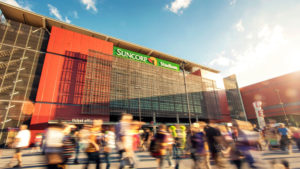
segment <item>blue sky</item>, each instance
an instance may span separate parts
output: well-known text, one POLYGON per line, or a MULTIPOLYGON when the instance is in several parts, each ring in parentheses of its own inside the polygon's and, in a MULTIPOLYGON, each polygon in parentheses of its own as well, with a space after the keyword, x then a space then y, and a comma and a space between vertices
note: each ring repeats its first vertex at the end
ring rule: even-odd
POLYGON ((38 0, 0 0, 59 20, 61 20, 85 28, 159 51, 203 65, 214 68, 221 71, 221 76, 224 77, 236 73, 240 86, 244 86, 294 71, 299 70, 300 56, 300 37, 299 33, 300 29, 300 0, 38 0))

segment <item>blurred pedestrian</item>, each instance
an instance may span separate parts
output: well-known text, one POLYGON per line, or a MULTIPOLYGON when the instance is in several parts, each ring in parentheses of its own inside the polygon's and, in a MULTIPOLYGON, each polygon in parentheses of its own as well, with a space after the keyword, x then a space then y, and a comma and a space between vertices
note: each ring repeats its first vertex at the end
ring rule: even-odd
POLYGON ((142 136, 142 149, 143 151, 148 150, 150 142, 152 136, 151 135, 150 129, 148 128, 147 127, 144 131, 143 135, 142 136))
POLYGON ((45 152, 47 164, 48 169, 57 169, 61 168, 61 164, 63 163, 63 158, 62 154, 63 148, 63 140, 65 135, 64 135, 63 131, 63 127, 61 123, 57 123, 59 124, 50 124, 50 126, 46 129, 45 136, 45 144, 44 149, 45 147, 45 152))
POLYGON ((235 120, 233 123, 234 126, 238 128, 238 135, 239 135, 236 142, 235 142, 237 150, 242 154, 239 156, 243 156, 245 160, 249 165, 250 168, 258 168, 258 166, 263 167, 265 167, 263 163, 261 154, 258 150, 257 152, 257 146, 259 139, 260 136, 258 132, 253 131, 253 127, 250 122, 235 120))
POLYGON ((88 143, 87 147, 85 151, 88 158, 87 162, 85 165, 84 169, 88 169, 89 164, 92 162, 96 163, 96 169, 100 169, 100 156, 99 152, 100 148, 100 142, 98 138, 101 137, 101 134, 102 120, 93 120, 93 125, 90 129, 88 143))
POLYGON ((179 167, 180 161, 183 155, 186 143, 186 127, 182 125, 178 125, 175 127, 175 131, 172 131, 175 144, 173 151, 174 156, 176 160, 176 162, 175 169, 178 169, 179 167))
POLYGON ((205 139, 204 127, 206 126, 205 122, 201 122, 197 123, 194 123, 191 129, 192 132, 190 138, 190 142, 191 146, 190 150, 191 154, 191 157, 194 162, 194 169, 209 169, 211 168, 209 160, 209 152, 207 147, 207 143, 205 139))
POLYGON ((75 126, 71 125, 65 125, 65 127, 63 131, 64 135, 63 141, 62 152, 63 164, 62 162, 63 168, 66 168, 67 163, 72 156, 75 151, 76 146, 75 135, 74 137, 75 130, 75 126))
POLYGON ((77 127, 76 126, 73 130, 72 128, 72 131, 75 143, 75 153, 74 164, 79 164, 79 163, 78 159, 81 148, 80 147, 80 137, 79 132, 77 127))
POLYGON ((130 134, 132 138, 133 144, 132 142, 133 147, 132 148, 134 152, 138 150, 139 150, 140 144, 141 144, 141 140, 139 130, 142 124, 142 122, 137 121, 133 121, 131 124, 130 130, 130 134))
POLYGON ((232 134, 232 138, 234 142, 237 140, 238 135, 238 131, 236 127, 232 126, 231 128, 232 134))
POLYGON ((297 146, 299 151, 300 151, 300 129, 295 127, 293 127, 292 129, 291 127, 292 137, 294 140, 297 146))
POLYGON ((109 169, 110 167, 110 160, 109 158, 111 153, 115 148, 115 137, 114 128, 113 126, 109 126, 109 128, 106 132, 105 130, 104 139, 104 144, 103 146, 104 150, 103 148, 105 158, 104 158, 107 164, 106 167, 106 169, 109 169))
POLYGON ((279 137, 278 130, 275 129, 275 127, 268 123, 265 128, 264 131, 264 136, 266 144, 266 147, 270 150, 271 150, 275 147, 279 147, 279 142, 280 138, 279 137))
POLYGON ((230 159, 232 163, 233 164, 234 164, 237 169, 241 169, 243 162, 244 157, 241 151, 236 147, 235 143, 234 143, 230 145, 230 159))
POLYGON ((21 167, 23 166, 22 161, 22 151, 29 146, 30 136, 30 132, 27 128, 27 125, 21 125, 20 128, 20 130, 15 137, 13 142, 12 147, 15 148, 15 153, 9 164, 10 167, 21 167), (13 163, 16 158, 17 162, 17 165, 13 165, 13 163))
POLYGON ((82 129, 80 129, 77 133, 76 131, 75 136, 77 137, 76 141, 77 139, 77 144, 75 153, 75 157, 74 162, 75 164, 79 164, 79 162, 78 157, 80 152, 82 151, 86 152, 85 151, 89 143, 90 129, 93 126, 85 124, 82 129))
POLYGON ((167 158, 167 151, 170 145, 169 143, 168 145, 170 134, 167 133, 167 129, 166 125, 161 124, 158 129, 158 131, 152 139, 150 144, 150 148, 149 149, 152 156, 155 157, 158 165, 157 169, 162 169, 164 164, 164 161, 167 159, 170 167, 172 165, 171 160, 170 158, 167 158))
POLYGON ((216 125, 210 122, 209 122, 205 129, 205 133, 207 140, 208 144, 212 159, 213 159, 217 167, 217 168, 221 169, 228 168, 229 164, 227 158, 226 160, 222 152, 222 148, 227 148, 228 146, 227 142, 225 140, 220 131, 216 126, 216 125))
POLYGON ((278 132, 280 136, 280 147, 282 151, 287 151, 285 150, 289 149, 290 141, 290 133, 289 129, 285 127, 285 125, 286 124, 280 123, 278 130, 278 132))
POLYGON ((120 121, 116 126, 115 128, 116 132, 116 143, 117 149, 119 153, 120 161, 120 169, 124 168, 127 165, 131 167, 132 168, 134 168, 134 164, 132 150, 132 138, 130 134, 130 130, 131 124, 133 118, 131 114, 123 114, 120 121))
POLYGON ((38 135, 37 133, 34 139, 34 146, 32 150, 32 151, 39 152, 40 152, 41 147, 43 138, 42 134, 38 133, 38 135))

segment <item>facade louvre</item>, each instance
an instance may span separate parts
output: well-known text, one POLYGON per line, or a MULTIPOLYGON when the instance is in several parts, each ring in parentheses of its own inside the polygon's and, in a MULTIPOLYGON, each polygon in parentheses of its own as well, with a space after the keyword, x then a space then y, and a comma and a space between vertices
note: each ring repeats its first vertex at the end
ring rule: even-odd
MULTIPOLYGON (((87 65, 83 101, 84 106, 83 113, 92 114, 96 112, 113 116, 119 116, 124 112, 131 113, 137 117, 140 111, 143 117, 147 118, 154 116, 164 118, 170 118, 178 116, 181 118, 186 118, 188 114, 186 96, 184 89, 182 72, 173 71, 159 67, 138 62, 114 56, 108 56, 112 60, 102 59, 96 55, 105 55, 102 53, 94 51, 90 51, 90 55, 87 60, 87 65)), ((198 76, 190 74, 187 77, 187 87, 189 98, 189 104, 191 108, 192 118, 206 119, 208 118, 218 119, 220 116, 220 111, 218 107, 218 99, 214 81, 202 78, 198 76), (210 106, 209 114, 207 111, 207 106, 210 106)))
POLYGON ((48 36, 43 29, 38 28, 24 24, 9 20, 6 21, 8 22, 0 24, 0 98, 0 116, 1 131, 0 136, 1 142, 6 137, 8 128, 14 128, 23 123, 29 124, 30 116, 33 112, 33 103, 35 99, 44 58, 44 52, 45 52, 48 40, 48 36))
POLYGON ((247 120, 247 118, 244 107, 242 98, 240 92, 237 82, 236 76, 234 74, 223 79, 225 88, 226 90, 226 95, 230 111, 230 114, 232 119, 243 120, 247 120))

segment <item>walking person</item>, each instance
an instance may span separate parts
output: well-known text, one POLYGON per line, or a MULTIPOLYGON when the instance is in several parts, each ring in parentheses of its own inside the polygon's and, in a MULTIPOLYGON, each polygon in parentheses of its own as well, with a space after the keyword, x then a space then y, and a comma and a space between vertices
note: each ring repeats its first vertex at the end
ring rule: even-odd
POLYGON ((230 159, 232 164, 236 166, 235 167, 238 169, 241 169, 243 162, 244 157, 243 156, 240 150, 236 147, 235 143, 234 143, 230 145, 230 159))
POLYGON ((116 132, 116 143, 117 149, 119 153, 120 161, 120 169, 122 169, 127 165, 128 165, 132 168, 134 168, 134 164, 132 150, 132 138, 130 134, 130 129, 132 121, 133 118, 131 114, 123 114, 120 121, 116 126, 115 128, 116 132))
POLYGON ((106 169, 109 169, 110 167, 110 160, 109 158, 112 151, 116 148, 115 143, 115 138, 114 127, 112 126, 110 126, 108 130, 105 133, 103 139, 104 139, 103 143, 104 142, 103 148, 104 146, 104 154, 105 158, 104 158, 107 164, 106 167, 106 169))
POLYGON ((41 151, 41 147, 43 138, 42 133, 41 135, 40 133, 36 135, 34 141, 34 146, 32 150, 32 152, 40 152, 41 151))
POLYGON ((212 158, 215 163, 217 168, 222 169, 228 168, 229 166, 228 160, 226 159, 225 158, 222 152, 222 148, 225 148, 225 150, 228 146, 227 142, 225 140, 220 131, 216 126, 216 125, 210 122, 208 124, 204 129, 209 148, 211 155, 212 158))
POLYGON ((79 164, 79 158, 78 160, 79 154, 81 151, 85 151, 89 143, 89 139, 90 131, 91 126, 89 125, 84 125, 82 129, 81 129, 77 132, 75 132, 75 136, 77 144, 76 145, 75 156, 74 160, 74 164, 79 164))
POLYGON ((95 120, 94 119, 92 128, 90 128, 90 134, 88 138, 89 138, 87 147, 85 151, 88 158, 87 162, 85 165, 84 169, 88 169, 90 163, 92 162, 96 163, 96 169, 100 169, 101 168, 100 163, 100 154, 99 152, 100 148, 100 144, 98 139, 101 135, 102 120, 95 120))
POLYGON ((149 128, 146 128, 143 134, 142 139, 142 149, 143 151, 148 150, 151 138, 151 137, 150 133, 151 135, 150 130, 149 128))
POLYGON ((292 137, 294 140, 296 144, 299 151, 300 151, 300 129, 295 127, 293 127, 292 129, 291 127, 292 137))
POLYGON ((158 129, 158 131, 154 136, 151 141, 150 145, 149 150, 151 154, 156 160, 158 165, 157 169, 162 169, 164 164, 164 161, 167 159, 170 167, 172 164, 169 158, 167 158, 167 151, 169 149, 170 143, 169 145, 169 140, 170 134, 167 133, 167 129, 166 125, 161 124, 158 129))
POLYGON ((62 154, 63 150, 63 140, 64 136, 65 136, 63 132, 63 128, 62 124, 58 123, 59 124, 51 124, 48 128, 45 133, 45 146, 44 146, 47 164, 47 168, 50 169, 58 169, 60 168, 62 163, 63 163, 63 158, 62 154))
POLYGON ((204 128, 206 124, 204 122, 200 122, 198 123, 194 123, 191 129, 190 142, 190 146, 191 146, 190 150, 191 154, 191 157, 194 162, 194 169, 211 169, 210 163, 209 160, 209 154, 207 146, 207 141, 206 143, 205 137, 204 128))
POLYGON ((75 142, 75 151, 74 164, 79 164, 78 157, 79 157, 80 149, 80 139, 79 132, 76 126, 72 131, 74 140, 75 142))
POLYGON ((176 162, 175 169, 177 169, 179 168, 179 164, 181 159, 184 152, 186 141, 186 128, 187 127, 178 125, 175 127, 176 126, 171 126, 172 133, 173 139, 174 137, 174 142, 173 153, 176 160, 176 162))
POLYGON ((282 123, 279 125, 278 132, 280 136, 280 147, 282 151, 286 151, 286 149, 289 149, 290 142, 289 135, 290 135, 290 131, 288 130, 289 129, 284 126, 286 125, 282 123))
POLYGON ((260 136, 258 132, 254 131, 252 126, 251 123, 244 121, 235 120, 234 122, 233 120, 233 124, 238 130, 238 137, 236 143, 235 141, 235 145, 240 154, 236 154, 244 158, 245 162, 247 162, 250 168, 262 168, 267 167, 262 159, 262 153, 259 151, 257 151, 257 146, 259 139, 260 136))
POLYGON ((63 164, 62 162, 63 168, 66 168, 66 166, 69 160, 72 156, 75 151, 76 145, 75 137, 74 135, 75 129, 74 131, 75 126, 71 125, 66 125, 63 131, 64 135, 65 135, 63 139, 62 155, 63 159, 63 164))
POLYGON ((14 140, 12 147, 16 148, 15 149, 15 153, 9 164, 10 167, 21 167, 23 166, 22 161, 22 150, 23 150, 29 146, 30 136, 30 132, 27 128, 27 125, 22 125, 20 126, 20 130, 17 134, 14 140), (13 165, 13 163, 16 158, 17 162, 17 165, 13 165))

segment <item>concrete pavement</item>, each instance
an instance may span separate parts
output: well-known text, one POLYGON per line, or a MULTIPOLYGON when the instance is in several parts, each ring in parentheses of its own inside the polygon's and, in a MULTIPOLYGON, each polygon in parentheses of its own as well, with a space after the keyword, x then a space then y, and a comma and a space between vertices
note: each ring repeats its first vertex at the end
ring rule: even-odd
MULTIPOLYGON (((300 152, 295 149, 294 150, 293 154, 289 154, 279 151, 280 150, 274 151, 268 151, 260 152, 255 156, 262 160, 262 165, 266 168, 273 168, 269 165, 272 160, 286 160, 289 162, 292 169, 300 169, 300 152)), ((40 153, 32 152, 29 150, 25 150, 23 157, 24 168, 29 169, 40 169, 45 168, 45 159, 40 153)), ((138 152, 137 155, 139 162, 136 168, 143 169, 155 169, 157 165, 155 159, 150 156, 148 152, 138 152)), ((0 158, 0 168, 7 168, 7 165, 13 154, 15 150, 9 150, 5 149, 7 150, 2 150, 2 154, 0 158)), ((192 168, 194 162, 190 159, 185 159, 180 162, 180 169, 187 169, 192 168)), ((119 166, 118 156, 115 152, 111 158, 111 169, 117 169, 119 166)), ((69 163, 68 168, 77 169, 82 169, 84 164, 77 164, 69 163)), ((86 157, 84 153, 80 153, 80 162, 83 163, 86 157)), ((105 163, 101 164, 102 168, 106 167, 105 163)), ((91 164, 90 168, 94 168, 95 166, 91 164)), ((231 168, 236 168, 232 166, 231 168)))

